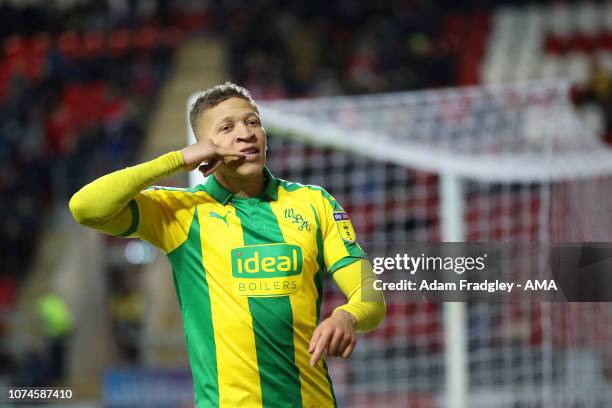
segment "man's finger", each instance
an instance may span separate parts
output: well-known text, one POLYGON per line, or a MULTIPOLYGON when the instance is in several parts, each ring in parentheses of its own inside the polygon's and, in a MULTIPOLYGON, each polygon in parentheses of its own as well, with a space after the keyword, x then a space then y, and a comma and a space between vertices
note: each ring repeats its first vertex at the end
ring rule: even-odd
POLYGON ((349 344, 350 344, 352 337, 350 334, 345 333, 343 336, 338 348, 334 356, 337 357, 343 354, 349 344))
POLYGON ((215 160, 208 163, 202 164, 204 165, 199 166, 199 169, 203 174, 206 177, 213 173, 222 163, 222 161, 220 160, 215 160))
POLYGON ((239 150, 220 147, 215 147, 215 150, 218 155, 223 157, 227 156, 244 157, 246 156, 246 153, 239 151, 239 150))
POLYGON ((334 331, 328 345, 327 350, 327 355, 329 355, 333 356, 337 355, 338 349, 343 337, 343 332, 339 331, 334 331))
POLYGON ((345 359, 349 357, 352 353, 355 347, 356 343, 356 339, 357 338, 353 337, 350 342, 349 344, 342 354, 341 357, 345 359))
POLYGON ((321 335, 321 330, 320 326, 318 326, 313 333, 313 335, 309 345, 308 352, 312 354, 314 351, 316 345, 321 335))
POLYGON ((330 335, 330 332, 323 332, 320 337, 316 345, 315 349, 313 353, 310 361, 310 365, 312 366, 316 365, 323 354, 327 347, 330 335))

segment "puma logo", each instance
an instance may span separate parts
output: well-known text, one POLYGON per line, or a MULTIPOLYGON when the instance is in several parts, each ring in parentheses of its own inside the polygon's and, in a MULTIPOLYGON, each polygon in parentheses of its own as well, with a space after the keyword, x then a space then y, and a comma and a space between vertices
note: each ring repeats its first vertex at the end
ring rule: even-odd
POLYGON ((225 224, 227 226, 229 226, 229 224, 227 220, 227 216, 228 217, 230 213, 229 209, 225 215, 226 216, 223 216, 214 211, 210 211, 209 216, 215 218, 221 219, 225 224))

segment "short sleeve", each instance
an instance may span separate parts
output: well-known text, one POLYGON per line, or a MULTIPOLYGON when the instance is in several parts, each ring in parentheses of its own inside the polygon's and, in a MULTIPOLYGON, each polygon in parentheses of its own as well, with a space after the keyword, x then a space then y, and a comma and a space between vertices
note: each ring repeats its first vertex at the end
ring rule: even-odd
POLYGON ((367 258, 366 254, 357 243, 354 229, 348 214, 331 195, 321 188, 322 199, 321 204, 322 220, 321 224, 323 241, 324 262, 329 274, 333 274, 337 270, 348 265, 360 259, 367 258))

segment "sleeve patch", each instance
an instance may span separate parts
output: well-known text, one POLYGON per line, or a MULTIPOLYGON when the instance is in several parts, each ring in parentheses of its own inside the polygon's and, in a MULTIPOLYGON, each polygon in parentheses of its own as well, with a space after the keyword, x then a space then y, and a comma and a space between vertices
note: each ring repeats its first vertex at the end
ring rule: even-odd
POLYGON ((349 220, 349 218, 347 213, 343 211, 336 211, 338 212, 334 212, 333 216, 335 221, 349 220))
POLYGON ((340 235, 344 242, 352 243, 355 242, 355 232, 351 222, 348 215, 345 211, 335 211, 333 214, 334 219, 340 235))

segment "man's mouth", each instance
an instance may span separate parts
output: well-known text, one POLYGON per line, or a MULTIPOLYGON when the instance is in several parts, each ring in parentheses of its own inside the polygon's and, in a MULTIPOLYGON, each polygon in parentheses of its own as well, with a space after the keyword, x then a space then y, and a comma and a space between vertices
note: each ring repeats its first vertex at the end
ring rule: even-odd
POLYGON ((245 158, 245 161, 254 161, 258 159, 259 157, 259 149, 255 147, 249 147, 251 148, 242 149, 241 152, 246 154, 245 158))

